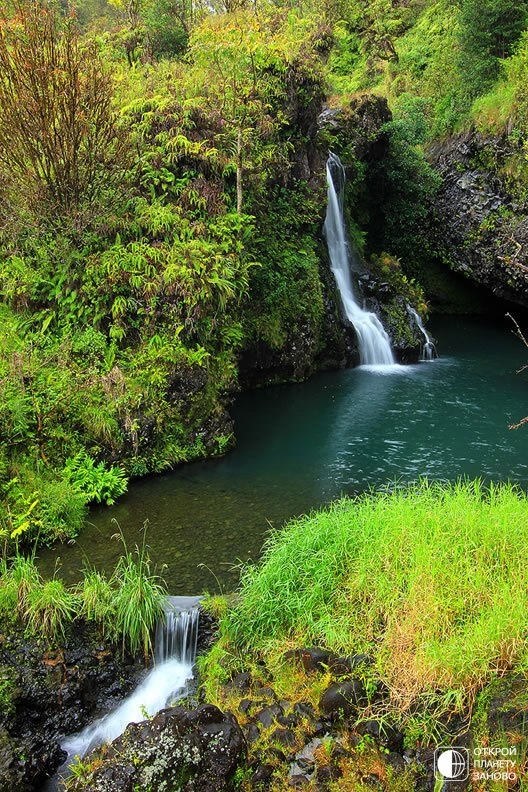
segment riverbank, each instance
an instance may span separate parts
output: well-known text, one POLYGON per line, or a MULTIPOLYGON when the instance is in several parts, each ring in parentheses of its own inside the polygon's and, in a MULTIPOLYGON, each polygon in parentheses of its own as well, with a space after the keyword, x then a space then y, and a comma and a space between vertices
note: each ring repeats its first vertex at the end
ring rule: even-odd
POLYGON ((44 577, 52 577, 60 553, 60 575, 67 583, 76 583, 86 560, 110 577, 122 548, 112 539, 118 523, 130 548, 140 541, 142 525, 148 520, 147 542, 151 559, 163 573, 170 594, 185 595, 234 590, 238 584, 240 564, 258 560, 270 525, 278 529, 292 518, 324 506, 342 495, 355 496, 369 488, 378 489, 390 481, 404 485, 426 475, 431 480, 454 480, 462 476, 483 476, 487 481, 514 480, 524 489, 528 483, 524 434, 507 429, 525 415, 526 387, 524 375, 515 373, 526 363, 525 348, 511 332, 511 323, 463 317, 437 317, 430 323, 441 357, 435 362, 402 367, 389 374, 357 368, 316 374, 303 384, 277 386, 239 394, 232 409, 237 439, 237 447, 223 458, 184 465, 169 473, 136 480, 113 507, 95 506, 75 543, 38 551, 38 565, 44 577))
MULTIPOLYGON (((475 481, 446 486, 423 483, 407 490, 336 503, 330 508, 291 523, 285 530, 270 537, 260 566, 246 570, 239 604, 220 619, 220 639, 201 667, 208 700, 239 714, 247 725, 251 760, 266 754, 276 789, 287 788, 294 775, 292 762, 269 761, 281 739, 287 739, 290 758, 305 754, 306 742, 285 733, 289 711, 284 702, 309 704, 316 721, 309 717, 308 738, 322 738, 328 725, 315 725, 321 716, 338 724, 339 741, 334 735, 322 753, 341 775, 339 789, 363 789, 361 775, 370 775, 360 757, 371 742, 378 763, 378 789, 413 789, 421 776, 425 756, 431 772, 434 746, 458 744, 473 752, 491 746, 515 747, 519 778, 524 777, 525 713, 528 706, 528 685, 525 671, 528 652, 526 598, 527 582, 523 551, 528 533, 528 504, 524 493, 508 485, 485 488, 475 481), (275 693, 268 724, 257 712, 262 685, 275 693), (335 747, 344 745, 347 754, 329 761, 335 747), (404 760, 392 757, 392 771, 384 760, 394 752, 404 760)), ((312 758, 302 784, 317 777, 319 764, 312 758)))
MULTIPOLYGON (((225 749, 232 758, 217 788, 282 792, 287 789, 407 792, 441 789, 434 775, 435 748, 455 745, 468 759, 469 782, 460 777, 452 789, 521 789, 526 777, 528 687, 525 668, 528 655, 527 570, 523 559, 528 533, 528 500, 521 490, 509 485, 483 487, 477 480, 453 485, 419 484, 414 487, 340 502, 296 521, 270 536, 260 565, 245 570, 237 603, 210 601, 219 620, 219 638, 209 653, 199 660, 202 709, 187 718, 179 709, 169 710, 151 721, 130 728, 115 746, 85 758, 69 788, 76 790, 110 789, 105 779, 120 777, 126 764, 133 784, 152 774, 152 750, 143 757, 136 751, 138 738, 153 742, 188 790, 209 790, 197 755, 185 765, 162 747, 165 738, 191 744, 203 736, 202 717, 231 736, 225 749), (497 772, 491 787, 483 774, 497 772), (499 765, 506 754, 509 765, 499 765)), ((157 757, 157 780, 167 772, 157 757)))

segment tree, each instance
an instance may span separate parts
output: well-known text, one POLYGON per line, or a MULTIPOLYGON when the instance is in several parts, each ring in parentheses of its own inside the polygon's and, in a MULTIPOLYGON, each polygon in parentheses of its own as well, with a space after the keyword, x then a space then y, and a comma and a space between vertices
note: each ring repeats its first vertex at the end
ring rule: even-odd
MULTIPOLYGON (((512 321, 515 327, 514 334, 519 338, 526 348, 528 348, 528 342, 517 321, 510 313, 506 313, 506 317, 512 321)), ((525 416, 516 423, 508 425, 510 430, 517 429, 528 424, 528 416, 525 416)), ((523 365, 517 373, 521 373, 525 371, 528 367, 527 365, 523 365)))
POLYGON ((387 61, 397 61, 398 57, 395 47, 395 39, 403 32, 404 26, 403 20, 404 8, 398 3, 393 0, 353 0, 347 15, 350 26, 360 34, 364 47, 368 54, 387 61))
POLYGON ((135 58, 135 51, 142 42, 146 45, 146 51, 149 56, 156 57, 173 56, 183 51, 187 45, 190 28, 194 20, 195 10, 194 0, 108 0, 109 4, 125 18, 128 32, 123 41, 130 66, 135 58))
POLYGON ((472 96, 484 93, 498 76, 500 67, 500 60, 510 56, 528 21, 528 0, 462 0, 460 20, 461 67, 472 96))
POLYGON ((243 206, 243 186, 245 170, 256 164, 260 154, 265 156, 266 142, 280 125, 280 119, 270 112, 274 101, 284 88, 279 77, 286 70, 286 61, 281 57, 277 44, 261 25, 256 16, 248 11, 207 18, 192 34, 190 42, 190 55, 195 67, 196 83, 195 92, 200 95, 200 101, 211 110, 220 113, 223 130, 217 137, 217 143, 234 157, 236 172, 237 213, 241 214, 243 206))
POLYGON ((112 105, 113 89, 112 79, 99 56, 94 43, 81 41, 74 15, 61 17, 54 5, 43 0, 16 0, 13 13, 0 18, 0 185, 7 203, 15 212, 23 208, 37 218, 42 216, 62 221, 68 216, 78 230, 88 222, 102 195, 108 203, 109 190, 122 175, 125 161, 126 142, 112 105))

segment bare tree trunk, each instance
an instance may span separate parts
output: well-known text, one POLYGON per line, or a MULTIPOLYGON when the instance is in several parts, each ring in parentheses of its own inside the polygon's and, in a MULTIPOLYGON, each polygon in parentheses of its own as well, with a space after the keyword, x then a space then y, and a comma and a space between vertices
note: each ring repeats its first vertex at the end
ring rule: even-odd
POLYGON ((242 130, 240 127, 238 131, 237 144, 236 178, 237 198, 237 213, 242 214, 243 189, 242 180, 242 130))

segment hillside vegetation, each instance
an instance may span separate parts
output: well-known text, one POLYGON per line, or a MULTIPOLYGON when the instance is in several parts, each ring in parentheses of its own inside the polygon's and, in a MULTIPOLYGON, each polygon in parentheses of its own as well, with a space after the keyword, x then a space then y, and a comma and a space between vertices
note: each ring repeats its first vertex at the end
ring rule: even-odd
MULTIPOLYGON (((235 3, 201 5, 185 0, 82 0, 66 9, 51 2, 15 0, 4 5, 0 43, 0 409, 0 535, 8 544, 72 538, 80 530, 88 502, 111 502, 125 490, 127 479, 203 456, 223 453, 234 440, 226 408, 239 383, 239 360, 263 349, 270 356, 301 348, 303 359, 287 376, 301 378, 317 367, 329 333, 320 237, 325 198, 323 155, 332 141, 317 133, 317 116, 324 105, 345 106, 367 91, 387 99, 393 115, 382 130, 383 156, 366 163, 348 151, 350 221, 353 238, 383 278, 393 279, 425 308, 417 278, 430 249, 420 232, 439 180, 423 156, 427 142, 472 124, 509 135, 523 150, 528 111, 526 71, 528 60, 527 4, 501 0, 443 2, 382 0, 295 6, 235 3)), ((522 183, 524 160, 521 154, 514 163, 516 183, 522 183)))

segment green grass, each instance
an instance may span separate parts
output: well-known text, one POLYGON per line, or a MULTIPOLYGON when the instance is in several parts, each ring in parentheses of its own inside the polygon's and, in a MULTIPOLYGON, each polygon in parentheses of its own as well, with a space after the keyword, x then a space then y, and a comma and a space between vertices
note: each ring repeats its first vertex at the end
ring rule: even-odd
POLYGON ((79 591, 81 602, 80 615, 88 620, 101 624, 104 631, 109 623, 111 624, 115 615, 114 598, 114 592, 111 584, 108 580, 105 575, 94 569, 88 569, 84 571, 83 580, 79 587, 79 591))
POLYGON ((368 652, 376 657, 376 671, 389 687, 393 704, 403 711, 422 700, 428 707, 452 710, 466 707, 485 683, 507 669, 525 669, 528 659, 528 568, 524 551, 528 542, 528 504, 526 495, 510 485, 484 487, 478 480, 450 485, 420 483, 407 489, 338 502, 327 509, 292 522, 284 530, 270 535, 261 564, 244 572, 240 604, 221 620, 222 646, 229 652, 276 657, 288 645, 323 645, 339 653, 368 652))
POLYGON ((120 536, 125 551, 119 560, 111 580, 115 592, 112 601, 112 605, 115 611, 115 631, 123 636, 123 649, 126 641, 132 654, 142 648, 145 658, 152 652, 151 636, 154 628, 163 611, 163 602, 167 592, 162 578, 153 572, 147 550, 144 537, 141 548, 137 546, 134 552, 128 551, 124 539, 120 536))
POLYGON ((122 646, 134 654, 142 647, 145 657, 152 652, 151 636, 157 621, 161 617, 166 589, 161 577, 152 571, 145 544, 130 553, 126 547, 110 579, 93 569, 85 569, 81 584, 68 587, 56 576, 51 580, 43 580, 33 558, 18 554, 12 559, 0 558, 0 630, 16 625, 23 626, 28 634, 55 644, 64 638, 68 626, 75 620, 83 620, 97 624, 103 634, 112 640, 120 641, 122 646))
POLYGON ((25 616, 28 629, 31 633, 38 633, 54 641, 64 637, 66 626, 73 620, 78 609, 78 600, 75 594, 67 589, 61 579, 53 579, 41 583, 33 588, 29 594, 25 616))
POLYGON ((148 576, 138 565, 130 553, 118 565, 117 576, 120 583, 117 589, 115 600, 117 628, 129 645, 130 650, 134 653, 142 646, 144 654, 148 656, 152 649, 151 640, 151 633, 162 612, 162 602, 165 592, 162 586, 148 576))

